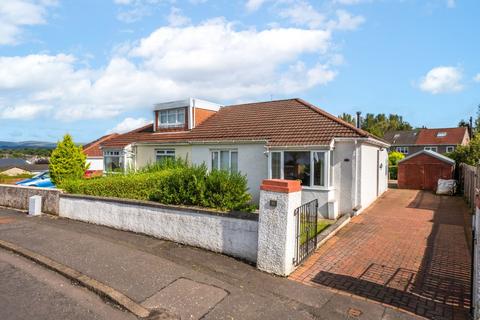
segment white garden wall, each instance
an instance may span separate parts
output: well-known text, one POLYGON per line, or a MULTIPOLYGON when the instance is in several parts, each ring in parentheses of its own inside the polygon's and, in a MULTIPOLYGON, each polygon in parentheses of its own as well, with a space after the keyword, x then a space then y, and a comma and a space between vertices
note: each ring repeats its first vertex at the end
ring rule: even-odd
POLYGON ((255 262, 257 258, 258 228, 257 216, 253 214, 221 214, 213 211, 190 209, 174 206, 167 206, 149 202, 103 198, 86 196, 65 195, 60 198, 60 216, 72 219, 145 234, 160 238, 165 239, 222 253, 255 262))

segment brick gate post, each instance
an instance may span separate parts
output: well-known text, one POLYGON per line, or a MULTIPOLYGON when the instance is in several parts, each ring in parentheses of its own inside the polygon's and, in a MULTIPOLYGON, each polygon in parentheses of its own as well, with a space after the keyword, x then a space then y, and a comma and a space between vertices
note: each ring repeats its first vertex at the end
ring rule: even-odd
POLYGON ((284 276, 289 275, 294 269, 293 261, 295 253, 295 227, 294 210, 301 205, 301 188, 300 181, 273 179, 267 179, 262 181, 259 206, 258 248, 257 261, 257 268, 266 272, 284 276))

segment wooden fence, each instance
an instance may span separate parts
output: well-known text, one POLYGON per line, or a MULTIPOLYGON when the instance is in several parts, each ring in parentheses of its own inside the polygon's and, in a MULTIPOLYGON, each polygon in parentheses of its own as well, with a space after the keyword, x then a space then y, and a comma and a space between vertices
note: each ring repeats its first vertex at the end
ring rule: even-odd
POLYGON ((461 187, 463 191, 464 196, 473 212, 475 208, 475 199, 478 189, 480 189, 480 167, 477 167, 461 163, 459 169, 460 167, 459 178, 461 187))

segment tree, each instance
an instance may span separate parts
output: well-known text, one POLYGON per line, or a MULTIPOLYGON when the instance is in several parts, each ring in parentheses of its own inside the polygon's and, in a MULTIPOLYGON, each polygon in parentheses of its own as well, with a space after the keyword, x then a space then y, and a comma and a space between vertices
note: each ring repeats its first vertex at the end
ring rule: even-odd
POLYGON ((89 168, 86 164, 86 157, 81 146, 77 147, 74 143, 72 137, 68 134, 66 134, 61 142, 58 143, 57 147, 53 151, 50 160, 49 169, 50 167, 50 174, 52 181, 55 185, 60 185, 63 180, 72 179, 77 179, 82 178, 85 172, 89 168))
POLYGON ((460 120, 457 126, 460 127, 468 127, 470 126, 468 122, 466 120, 462 119, 463 120, 460 120))
POLYGON ((389 160, 389 166, 397 166, 398 162, 406 157, 405 156, 403 153, 393 151, 391 152, 390 152, 388 156, 389 160))
POLYGON ((457 146, 453 152, 447 154, 447 156, 455 160, 458 164, 465 163, 471 165, 476 165, 480 164, 480 135, 475 135, 468 145, 464 146, 457 146))
POLYGON ((355 119, 351 114, 345 113, 343 113, 338 117, 348 123, 353 124, 351 125, 355 125, 355 119))

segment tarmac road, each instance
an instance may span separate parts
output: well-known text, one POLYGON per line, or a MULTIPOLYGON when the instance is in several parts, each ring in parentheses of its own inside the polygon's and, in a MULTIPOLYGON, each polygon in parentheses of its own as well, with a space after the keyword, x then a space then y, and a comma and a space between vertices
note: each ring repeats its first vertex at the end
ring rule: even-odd
POLYGON ((0 319, 5 320, 33 319, 38 320, 60 320, 115 319, 122 320, 137 319, 133 315, 107 303, 93 293, 82 287, 77 286, 67 279, 28 260, 0 248, 0 319))

